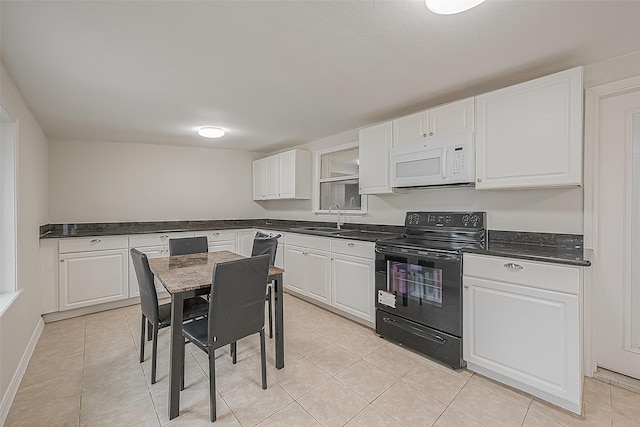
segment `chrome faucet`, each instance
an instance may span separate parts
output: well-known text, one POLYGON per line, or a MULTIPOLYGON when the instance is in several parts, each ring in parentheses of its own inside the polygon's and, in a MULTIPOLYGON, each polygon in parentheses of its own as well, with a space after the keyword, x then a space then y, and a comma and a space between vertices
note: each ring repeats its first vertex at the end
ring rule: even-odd
POLYGON ((337 222, 336 227, 337 229, 341 229, 341 224, 340 217, 341 213, 339 205, 337 203, 333 203, 329 208, 329 213, 331 216, 333 206, 335 206, 337 211, 337 222))

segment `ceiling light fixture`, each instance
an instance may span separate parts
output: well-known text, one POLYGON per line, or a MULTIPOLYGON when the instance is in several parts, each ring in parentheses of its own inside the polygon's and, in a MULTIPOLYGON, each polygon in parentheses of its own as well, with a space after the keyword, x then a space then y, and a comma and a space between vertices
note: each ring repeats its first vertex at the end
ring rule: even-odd
POLYGON ((425 0, 426 5, 428 9, 432 12, 437 14, 446 15, 458 13, 463 12, 477 6, 486 0, 425 0))
POLYGON ((221 137, 225 135, 225 131, 219 128, 215 127, 202 127, 198 130, 198 134, 203 137, 210 138, 217 138, 221 137))

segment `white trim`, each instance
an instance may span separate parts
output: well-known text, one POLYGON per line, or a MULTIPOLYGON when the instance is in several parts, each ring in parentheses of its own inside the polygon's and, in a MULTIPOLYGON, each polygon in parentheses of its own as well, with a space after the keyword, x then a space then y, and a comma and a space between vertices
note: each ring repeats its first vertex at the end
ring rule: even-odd
POLYGON ((4 313, 9 306, 15 301, 22 292, 22 289, 15 292, 10 292, 0 293, 0 319, 4 313))
POLYGON ((18 290, 17 273, 17 240, 18 218, 17 211, 18 189, 18 147, 17 143, 18 137, 19 121, 12 118, 0 105, 0 121, 2 125, 0 129, 0 202, 0 249, 0 293, 6 293, 11 294, 18 290))
MULTIPOLYGON (((316 215, 329 215, 329 211, 320 209, 319 191, 320 187, 320 183, 353 179, 359 179, 359 175, 341 177, 336 179, 330 178, 320 179, 321 167, 321 156, 325 154, 351 149, 359 147, 359 141, 355 141, 353 142, 347 143, 327 148, 313 152, 314 161, 313 165, 314 169, 312 188, 312 212, 316 215)), ((368 199, 366 194, 360 194, 361 200, 361 208, 358 210, 340 210, 345 216, 362 216, 368 214, 368 199)))
POLYGON ((602 100, 609 97, 640 90, 640 75, 626 79, 586 89, 585 115, 584 168, 583 188, 584 216, 584 243, 585 253, 589 252, 592 256, 592 268, 585 269, 585 283, 583 304, 584 348, 583 352, 584 372, 586 376, 593 376, 597 368, 595 325, 595 313, 593 287, 594 271, 597 267, 598 251, 598 216, 597 207, 599 198, 598 177, 599 179, 598 162, 600 104, 602 100))
POLYGON ((0 425, 4 425, 5 422, 9 413, 10 408, 17 393, 20 385, 29 363, 45 325, 44 320, 40 318, 25 350, 19 364, 9 385, 0 403, 0 425))

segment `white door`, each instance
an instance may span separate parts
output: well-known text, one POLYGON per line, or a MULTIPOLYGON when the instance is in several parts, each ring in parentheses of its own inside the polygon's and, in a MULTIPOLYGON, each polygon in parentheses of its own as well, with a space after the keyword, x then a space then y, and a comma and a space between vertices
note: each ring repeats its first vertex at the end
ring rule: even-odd
MULTIPOLYGON (((147 255, 148 259, 168 256, 168 248, 165 244, 159 246, 139 247, 135 248, 147 255)), ((131 256, 129 254, 129 297, 135 297, 140 295, 138 282, 135 270, 131 256)), ((154 277, 154 282, 158 292, 164 292, 166 288, 154 277)))
POLYGON ((639 274, 640 262, 640 165, 640 84, 635 91, 625 91, 622 95, 602 97, 600 101, 598 147, 596 154, 596 163, 594 207, 594 216, 598 220, 595 228, 594 249, 595 255, 592 274, 594 307, 595 351, 596 364, 601 367, 640 379, 640 278, 639 274))
POLYGON ((305 280, 306 274, 305 263, 306 253, 302 247, 290 246, 285 246, 286 254, 284 258, 285 264, 284 283, 284 287, 306 295, 306 285, 305 280))
POLYGON ((332 277, 332 291, 333 306, 370 322, 374 322, 374 306, 373 291, 375 287, 374 278, 374 260, 370 259, 345 255, 337 254, 333 256, 332 277))
POLYGON ((308 296, 331 306, 330 273, 330 256, 329 252, 321 251, 315 251, 307 250, 305 257, 306 276, 307 292, 308 296))

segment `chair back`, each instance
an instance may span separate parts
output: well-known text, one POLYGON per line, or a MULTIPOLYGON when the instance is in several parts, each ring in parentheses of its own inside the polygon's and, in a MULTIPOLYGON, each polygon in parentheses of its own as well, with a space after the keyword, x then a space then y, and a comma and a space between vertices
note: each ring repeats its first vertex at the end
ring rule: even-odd
POLYGON ((149 321, 155 324, 159 323, 159 313, 157 293, 154 282, 154 276, 150 269, 147 256, 139 250, 132 248, 130 252, 139 287, 142 313, 149 321))
POLYGON ((197 253, 208 253, 208 240, 206 236, 201 236, 199 237, 191 237, 185 238, 169 239, 169 250, 170 256, 190 254, 197 253))
POLYGON ((278 239, 282 235, 271 236, 264 233, 258 231, 254 238, 251 256, 253 257, 259 255, 268 254, 270 257, 270 265, 274 265, 277 249, 278 243, 278 239))
POLYGON ((264 327, 265 317, 265 307, 264 303, 269 269, 269 256, 265 254, 249 258, 215 264, 213 268, 211 293, 208 317, 208 332, 209 346, 215 349, 236 341, 246 336, 260 332, 264 327))

